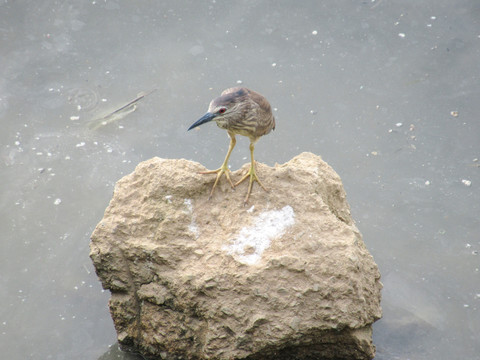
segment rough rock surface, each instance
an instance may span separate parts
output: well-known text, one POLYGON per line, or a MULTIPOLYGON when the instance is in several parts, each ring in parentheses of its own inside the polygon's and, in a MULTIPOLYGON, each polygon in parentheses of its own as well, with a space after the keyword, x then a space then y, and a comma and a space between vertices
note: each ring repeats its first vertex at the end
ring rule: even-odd
MULTIPOLYGON (((271 167, 258 163, 256 172, 270 191, 266 192, 255 183, 248 206, 242 206, 247 184, 243 183, 234 192, 223 177, 210 201, 208 197, 215 175, 199 175, 206 168, 192 161, 154 158, 139 164, 133 173, 121 179, 116 185, 113 198, 92 235, 90 255, 103 286, 111 292, 110 309, 120 344, 139 351, 145 356, 170 359, 370 359, 374 357, 371 328, 372 323, 381 317, 379 271, 351 217, 340 177, 319 157, 310 153, 303 153, 284 164, 271 167)), ((247 165, 232 174, 234 182, 248 169, 247 165)))

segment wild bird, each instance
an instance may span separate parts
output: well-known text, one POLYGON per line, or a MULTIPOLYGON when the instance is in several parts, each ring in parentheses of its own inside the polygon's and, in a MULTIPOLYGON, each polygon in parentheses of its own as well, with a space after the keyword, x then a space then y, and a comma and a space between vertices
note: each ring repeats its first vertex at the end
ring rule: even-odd
POLYGON ((224 90, 221 95, 210 102, 207 113, 190 126, 188 130, 214 120, 219 128, 227 130, 230 141, 228 150, 224 161, 220 168, 216 170, 201 172, 201 174, 217 174, 209 197, 210 199, 220 178, 224 173, 232 188, 234 188, 244 181, 249 177, 249 183, 246 197, 243 203, 247 203, 251 193, 254 180, 266 191, 267 190, 260 181, 255 171, 254 150, 255 144, 261 136, 268 134, 272 129, 275 130, 275 120, 269 103, 265 97, 255 91, 240 87, 235 87, 224 90), (242 135, 248 137, 250 140, 251 163, 250 168, 246 175, 240 179, 237 183, 233 184, 228 166, 228 161, 232 151, 236 143, 235 135, 242 135))

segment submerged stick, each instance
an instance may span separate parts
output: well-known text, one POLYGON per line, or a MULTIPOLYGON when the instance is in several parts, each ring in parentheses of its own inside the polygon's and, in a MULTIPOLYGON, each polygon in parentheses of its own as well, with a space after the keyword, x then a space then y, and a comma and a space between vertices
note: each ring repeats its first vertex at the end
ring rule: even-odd
POLYGON ((135 99, 131 100, 131 101, 112 112, 100 118, 92 120, 88 123, 88 127, 93 130, 96 130, 101 127, 118 120, 122 118, 136 110, 136 106, 137 102, 156 91, 158 89, 154 89, 148 92, 140 92, 135 99))

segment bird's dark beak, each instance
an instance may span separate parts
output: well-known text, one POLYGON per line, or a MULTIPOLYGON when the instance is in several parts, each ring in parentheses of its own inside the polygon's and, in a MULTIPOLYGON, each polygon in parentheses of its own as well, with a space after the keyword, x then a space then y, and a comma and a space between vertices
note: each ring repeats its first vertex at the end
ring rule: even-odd
POLYGON ((208 112, 204 115, 193 124, 189 127, 187 131, 199 126, 203 124, 213 120, 216 116, 217 115, 209 112, 208 112))

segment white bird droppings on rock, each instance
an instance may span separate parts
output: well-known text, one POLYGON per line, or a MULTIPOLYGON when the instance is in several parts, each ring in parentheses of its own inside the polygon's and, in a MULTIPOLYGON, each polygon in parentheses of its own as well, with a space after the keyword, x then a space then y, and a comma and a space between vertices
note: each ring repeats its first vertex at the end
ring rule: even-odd
POLYGON ((250 265, 254 264, 261 258, 262 254, 270 245, 271 240, 283 234, 288 227, 294 224, 294 212, 291 206, 287 205, 280 210, 273 210, 264 212, 259 215, 255 221, 254 225, 250 227, 243 227, 238 235, 230 245, 226 245, 223 249, 236 258, 239 262, 250 265))
POLYGON ((197 239, 199 235, 198 225, 197 227, 195 216, 193 212, 193 208, 192 201, 191 199, 184 199, 184 205, 186 205, 188 212, 188 213, 192 215, 192 219, 191 222, 188 227, 189 231, 193 233, 197 239))

